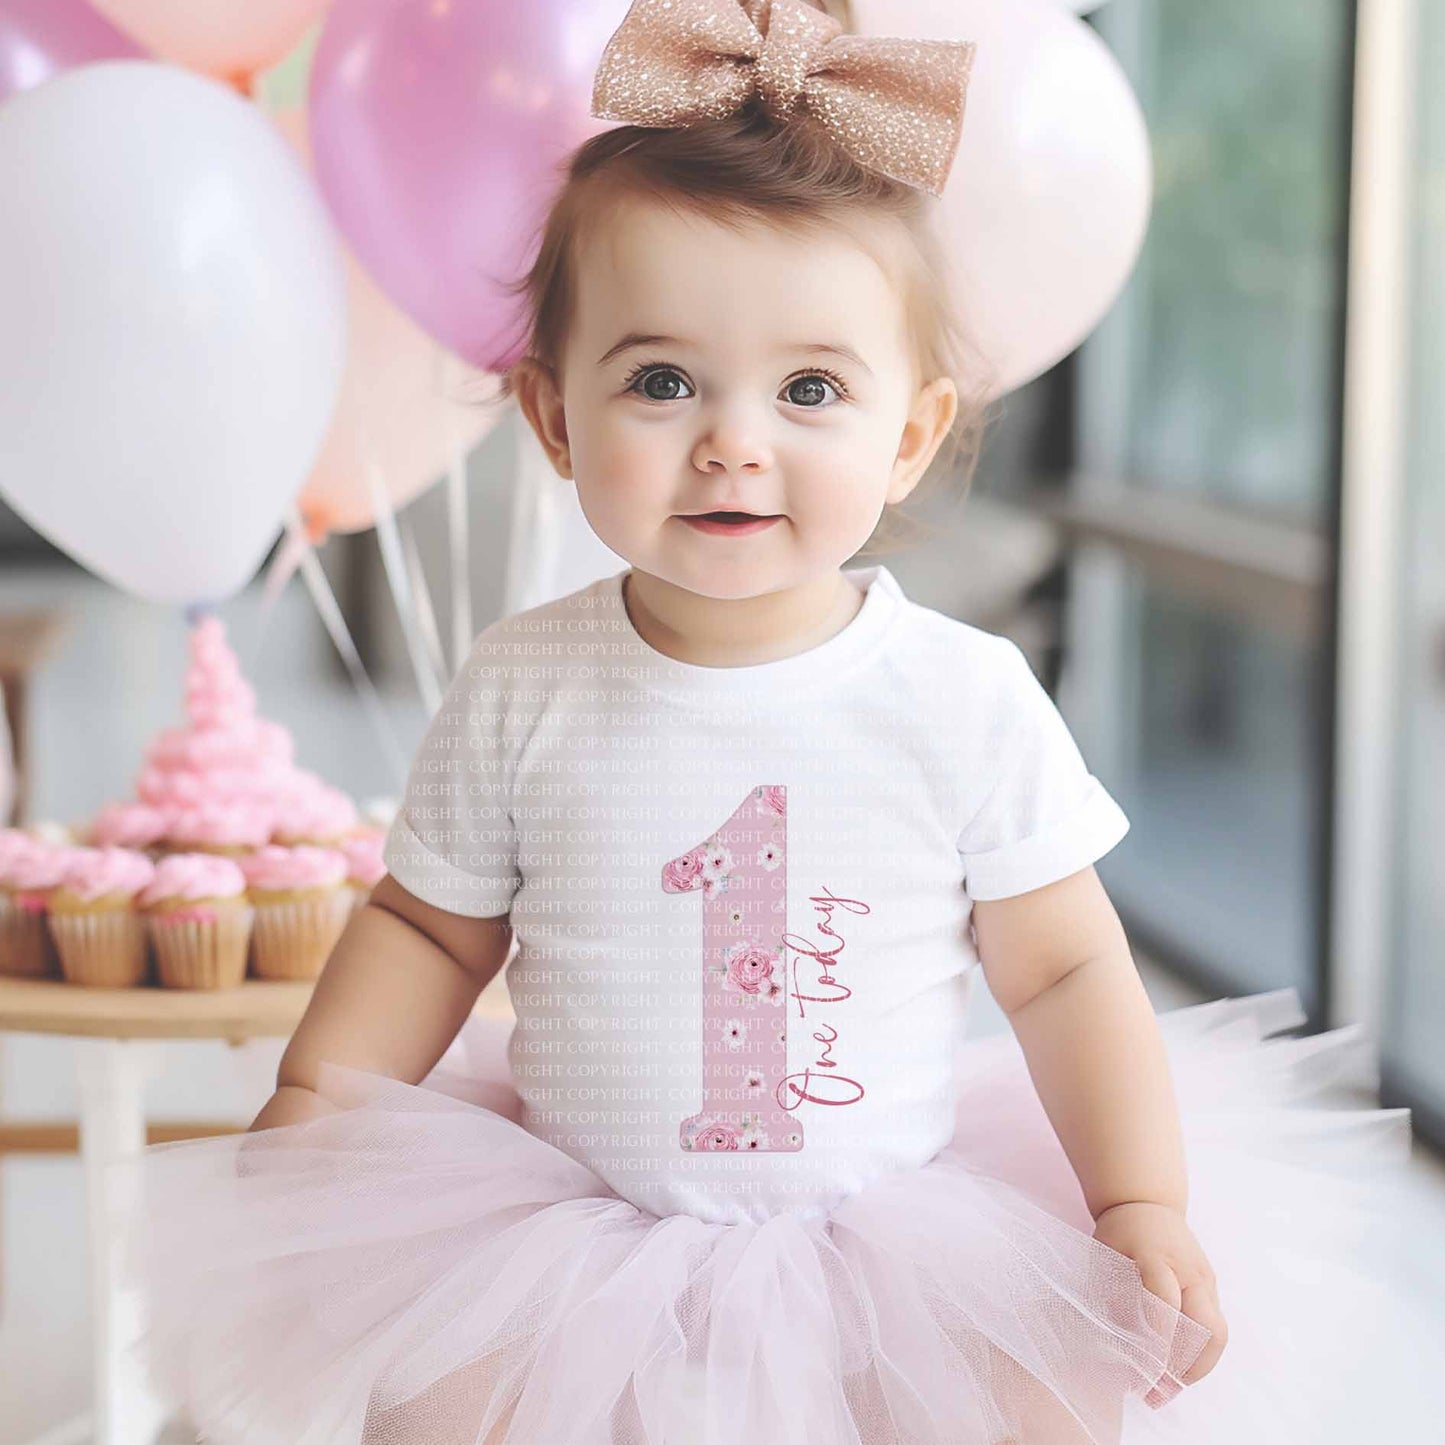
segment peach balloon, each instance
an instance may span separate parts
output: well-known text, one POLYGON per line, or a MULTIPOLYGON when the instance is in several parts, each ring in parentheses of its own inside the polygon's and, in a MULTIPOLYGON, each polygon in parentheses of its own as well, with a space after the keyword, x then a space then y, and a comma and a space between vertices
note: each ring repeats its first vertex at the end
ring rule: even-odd
POLYGON ((941 225, 957 275, 963 318, 992 373, 991 396, 1001 396, 1035 378, 1075 349, 1101 321, 1121 292, 1137 261, 1152 205, 1152 166, 1146 122, 1125 73, 1096 32, 1054 0, 854 0, 861 33, 969 40, 977 43, 960 147, 941 205, 941 225))
POLYGON ((284 58, 328 7, 331 0, 89 0, 97 10, 160 58, 217 76, 243 81, 284 58))
MULTIPOLYGON (((497 418, 497 408, 481 405, 496 394, 500 378, 470 367, 443 349, 385 297, 345 246, 348 310, 348 353, 340 397, 324 447, 296 502, 309 535, 317 542, 329 532, 358 532, 376 525, 368 468, 374 468, 393 509, 401 509, 442 477, 457 447, 469 451, 490 432, 497 418)), ((310 156, 304 113, 292 109, 272 118, 309 168, 310 156)))

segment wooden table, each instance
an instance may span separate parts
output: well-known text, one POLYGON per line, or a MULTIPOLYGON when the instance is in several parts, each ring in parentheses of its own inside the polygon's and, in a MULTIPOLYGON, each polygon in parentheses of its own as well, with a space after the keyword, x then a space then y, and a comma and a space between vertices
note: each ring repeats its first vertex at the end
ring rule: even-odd
MULTIPOLYGON (((158 1065, 159 1046, 168 1040, 222 1039, 235 1047, 260 1038, 290 1037, 307 1007, 314 983, 251 980, 227 990, 181 990, 153 985, 126 989, 98 989, 56 980, 0 977, 0 1032, 61 1035, 74 1039, 80 1101, 79 1137, 91 1254, 91 1290, 93 1325, 93 1409, 44 1436, 45 1445, 151 1445, 172 1407, 154 1398, 127 1351, 141 1330, 140 1303, 122 1291, 118 1271, 118 1240, 113 1224, 132 1205, 107 1164, 119 1157, 136 1153, 148 1144, 143 1085, 158 1065)), ((474 1012, 512 1018, 500 974, 477 1000, 474 1012)), ((224 1124, 186 1127, 186 1134, 229 1132, 224 1124)))

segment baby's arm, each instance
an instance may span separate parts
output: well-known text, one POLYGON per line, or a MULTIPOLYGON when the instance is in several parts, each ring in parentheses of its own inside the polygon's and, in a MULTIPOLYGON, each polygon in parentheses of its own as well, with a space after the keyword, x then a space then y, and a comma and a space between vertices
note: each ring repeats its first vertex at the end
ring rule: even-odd
POLYGON ((388 874, 374 887, 368 903, 350 923, 330 955, 305 1012, 280 1061, 275 1092, 247 1132, 308 1120, 337 1110, 316 1091, 317 1063, 324 1059, 417 1084, 431 1071, 465 1022, 480 992, 505 964, 513 935, 508 916, 472 917, 451 913, 419 900, 388 874))
POLYGON ((992 995, 1006 1014, 1024 1052, 1035 1088, 1081 1185, 1094 1219, 1119 1202, 1150 1201, 1186 1211, 1187 1187, 1184 1148, 1166 1053, 1154 1012, 1133 961, 1124 930, 1093 866, 1018 896, 974 903, 973 921, 981 962, 992 995))

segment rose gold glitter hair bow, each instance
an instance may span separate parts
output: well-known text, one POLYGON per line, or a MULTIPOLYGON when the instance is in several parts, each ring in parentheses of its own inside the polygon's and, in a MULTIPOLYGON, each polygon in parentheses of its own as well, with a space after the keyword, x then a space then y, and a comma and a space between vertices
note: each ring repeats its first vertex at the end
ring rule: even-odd
POLYGON ((594 81, 593 116, 652 127, 685 127, 731 115, 756 94, 769 114, 781 122, 803 107, 863 166, 941 196, 960 141, 966 91, 975 49, 973 42, 849 36, 838 21, 803 0, 636 0, 605 50, 594 81))

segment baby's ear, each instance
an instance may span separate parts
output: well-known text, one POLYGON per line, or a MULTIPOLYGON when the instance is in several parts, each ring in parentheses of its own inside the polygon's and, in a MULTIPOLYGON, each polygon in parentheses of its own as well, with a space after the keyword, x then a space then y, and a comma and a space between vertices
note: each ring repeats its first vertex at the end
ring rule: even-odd
POLYGON ((518 405, 554 468, 562 478, 573 479, 564 408, 560 390, 551 371, 533 358, 523 358, 514 365, 510 373, 510 383, 518 405))

